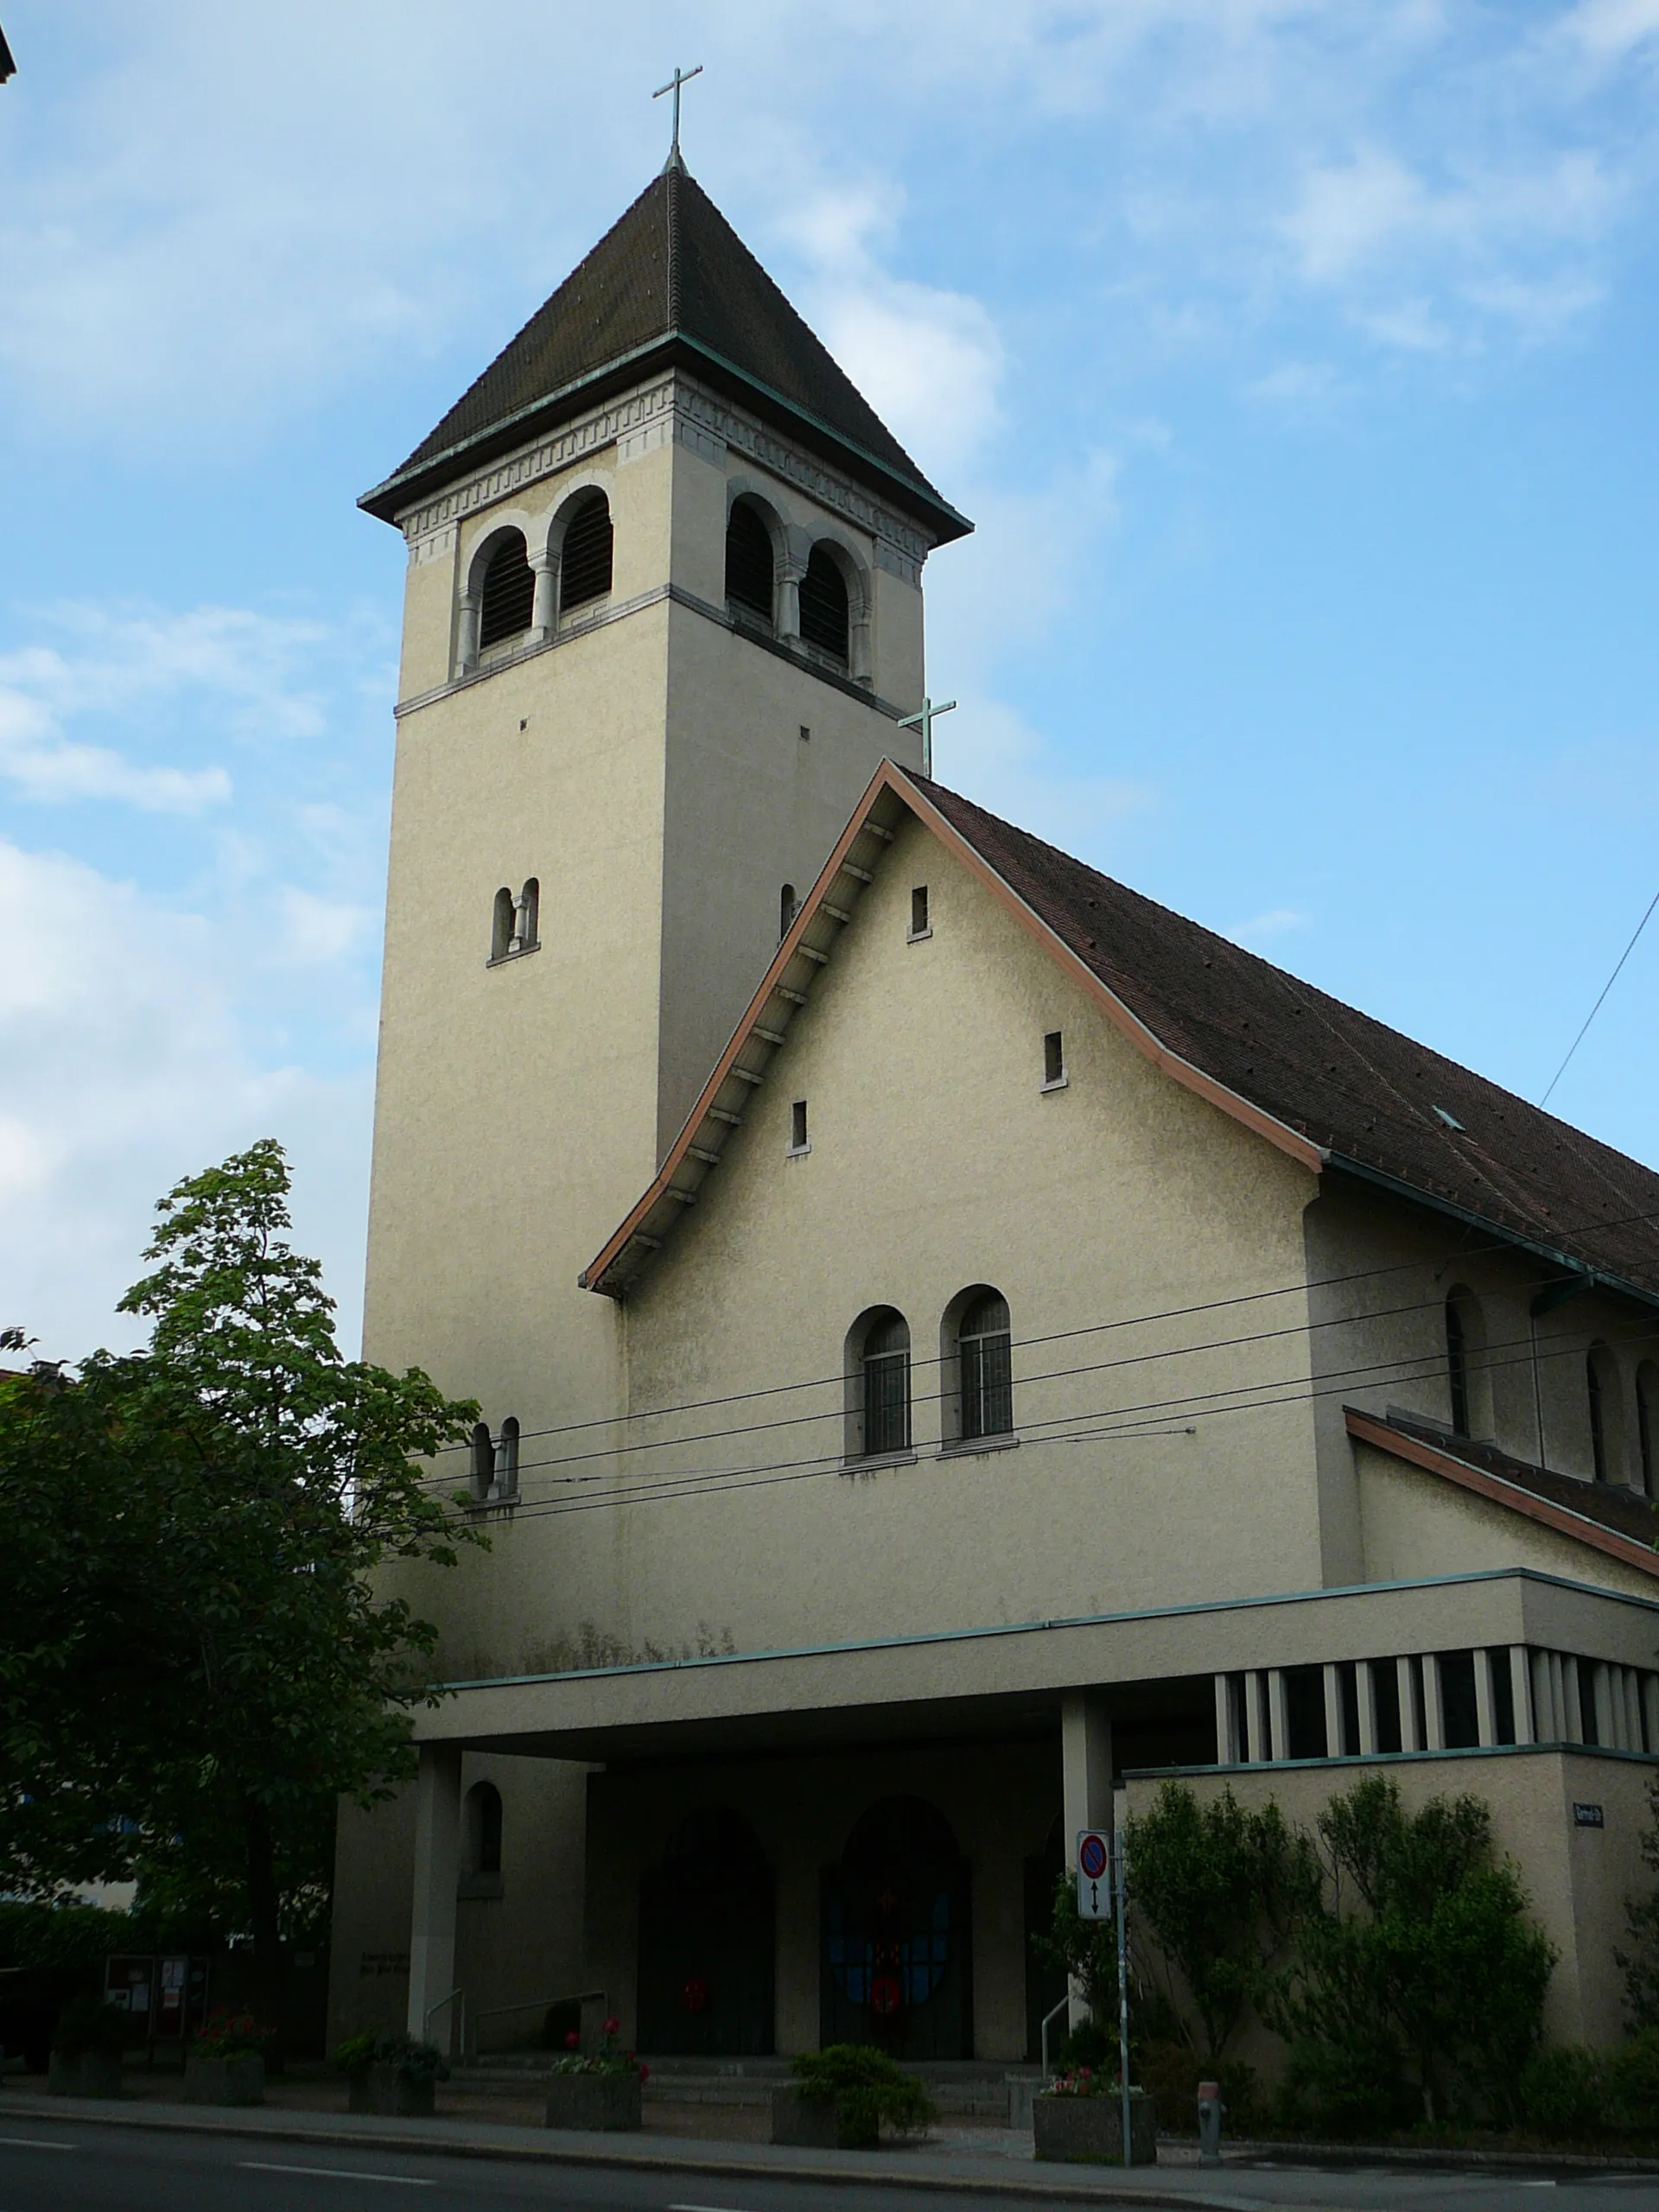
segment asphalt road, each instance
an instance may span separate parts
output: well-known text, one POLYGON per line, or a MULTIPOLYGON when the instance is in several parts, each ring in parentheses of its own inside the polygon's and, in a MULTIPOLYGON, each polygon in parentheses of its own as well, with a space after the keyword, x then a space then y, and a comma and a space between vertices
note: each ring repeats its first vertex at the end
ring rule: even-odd
MULTIPOLYGON (((0 2212, 382 2212, 404 2203, 414 2212, 450 2212, 450 2207, 560 2208, 560 2212, 1034 2212, 1031 2194, 1000 2197, 917 2189, 804 2183, 758 2175, 721 2178, 368 2151, 37 2120, 0 2116, 0 2212)), ((1247 2212, 1291 2207, 1294 2212, 1659 2212, 1659 2177, 1560 2172, 1553 2177, 1427 2170, 1287 2168, 1256 2165, 1211 2173, 1166 2169, 1137 2178, 1162 2195, 1197 2194, 1247 2212)))

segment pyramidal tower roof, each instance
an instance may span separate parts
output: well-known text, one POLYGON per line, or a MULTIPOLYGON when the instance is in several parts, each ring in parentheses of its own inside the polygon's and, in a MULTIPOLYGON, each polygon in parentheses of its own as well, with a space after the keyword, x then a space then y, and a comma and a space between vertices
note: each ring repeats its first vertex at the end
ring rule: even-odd
POLYGON ((938 543, 959 537, 972 527, 931 485, 693 178, 677 153, 393 474, 359 500, 364 509, 388 521, 455 476, 526 442, 610 394, 673 364, 682 365, 824 455, 924 522, 938 543))

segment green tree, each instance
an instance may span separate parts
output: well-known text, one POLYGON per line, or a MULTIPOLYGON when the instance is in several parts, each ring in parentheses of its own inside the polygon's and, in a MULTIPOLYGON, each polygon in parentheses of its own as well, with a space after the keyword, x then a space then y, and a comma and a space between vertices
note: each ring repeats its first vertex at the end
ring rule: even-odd
POLYGON ((42 1366, 0 1383, 0 1491, 8 1535, 0 1574, 0 1880, 39 1896, 92 1875, 138 1874, 143 1891, 163 1908, 211 1907, 252 1935, 265 2009, 277 2017, 283 1919, 316 1910, 338 1797, 373 1803, 412 1773, 410 1708, 438 1700, 429 1677, 436 1631, 376 1579, 392 1560, 449 1565, 478 1532, 414 1464, 463 1439, 477 1408, 444 1397, 418 1370, 401 1375, 340 1357, 318 1267, 288 1244, 289 1171, 279 1145, 269 1140, 180 1185, 162 1202, 147 1274, 121 1303, 153 1323, 147 1351, 90 1356, 72 1382, 42 1366))
POLYGON ((1539 2042, 1545 1993, 1558 1952, 1529 1917, 1529 1900, 1512 1864, 1495 1853, 1489 1807, 1473 1796, 1432 1799, 1414 1815, 1405 1809, 1393 1780, 1372 1776, 1330 1802, 1317 1821, 1326 1858, 1329 1895, 1301 1920, 1296 1961, 1281 1980, 1273 2005, 1274 2023, 1293 2041, 1291 2078, 1329 2118, 1388 2119, 1403 2094, 1431 2125, 1458 2109, 1501 2102, 1539 2042))
POLYGON ((1128 1824, 1129 1888, 1137 1958, 1145 1961, 1148 1943, 1179 1979, 1166 1972, 1164 1991, 1185 2041, 1205 2068, 1219 2068, 1233 2037, 1300 1919, 1319 1898, 1319 1870, 1309 1843, 1289 1827, 1274 1802, 1254 1812, 1239 1805, 1230 1789, 1203 1803, 1185 1783, 1165 1783, 1149 1812, 1128 1824))

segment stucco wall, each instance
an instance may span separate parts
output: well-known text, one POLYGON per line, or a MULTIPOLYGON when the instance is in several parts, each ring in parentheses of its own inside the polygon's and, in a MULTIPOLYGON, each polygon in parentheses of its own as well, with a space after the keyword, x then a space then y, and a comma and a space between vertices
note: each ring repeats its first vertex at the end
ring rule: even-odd
POLYGON ((664 1440, 625 1477, 644 1497, 652 1481, 683 1470, 735 1469, 787 1479, 622 1514, 634 1629, 677 1641, 705 1621, 732 1629, 741 1649, 1318 1585, 1319 1562, 1300 1301, 1294 1291, 1279 1303, 1290 1334, 1267 1344, 1218 1342, 1243 1333, 1230 1310, 1125 1326, 1135 1318, 1298 1280, 1308 1177, 1283 1156, 1149 1067, 980 881, 915 825, 901 832, 698 1203, 628 1301, 630 1403, 638 1409, 731 1399, 781 1382, 808 1386, 702 1419, 639 1425, 664 1440), (1016 1343, 1016 1451, 940 1459, 940 1327, 951 1300, 974 1283, 994 1284, 1009 1300, 1016 1343), (851 1473, 806 1471, 842 1445, 846 1333, 866 1308, 895 1306, 912 1326, 917 1464, 851 1473), (1201 1420, 1211 1395, 1254 1385, 1275 1399, 1297 1399, 1201 1420), (1043 1036, 1056 1027, 1066 1037, 1067 1087, 1044 1090, 1043 1036), (912 887, 929 884, 932 936, 907 942, 912 887), (791 1103, 807 1099, 811 1152, 790 1156, 791 1103), (767 1427, 670 1446, 668 1437, 760 1421, 767 1427), (1154 1433, 1099 1435, 1109 1422, 1154 1433))

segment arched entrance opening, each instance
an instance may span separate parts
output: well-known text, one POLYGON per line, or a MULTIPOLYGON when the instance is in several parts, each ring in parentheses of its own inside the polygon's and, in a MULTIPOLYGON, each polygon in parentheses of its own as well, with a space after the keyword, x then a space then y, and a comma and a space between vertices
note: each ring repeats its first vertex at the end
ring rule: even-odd
POLYGON ((922 1799, 895 1796, 880 1801, 864 1814, 849 1834, 841 1860, 825 1868, 822 1878, 821 2041, 876 2044, 900 2060, 956 2059, 972 2056, 969 1867, 943 1815, 922 1799))
POLYGON ((742 1816, 728 1808, 709 1808, 683 1820, 660 1865, 647 1870, 641 1879, 638 1981, 638 2045, 646 2053, 739 2056, 769 2055, 773 2050, 775 1916, 772 1872, 755 1832, 742 1816))

